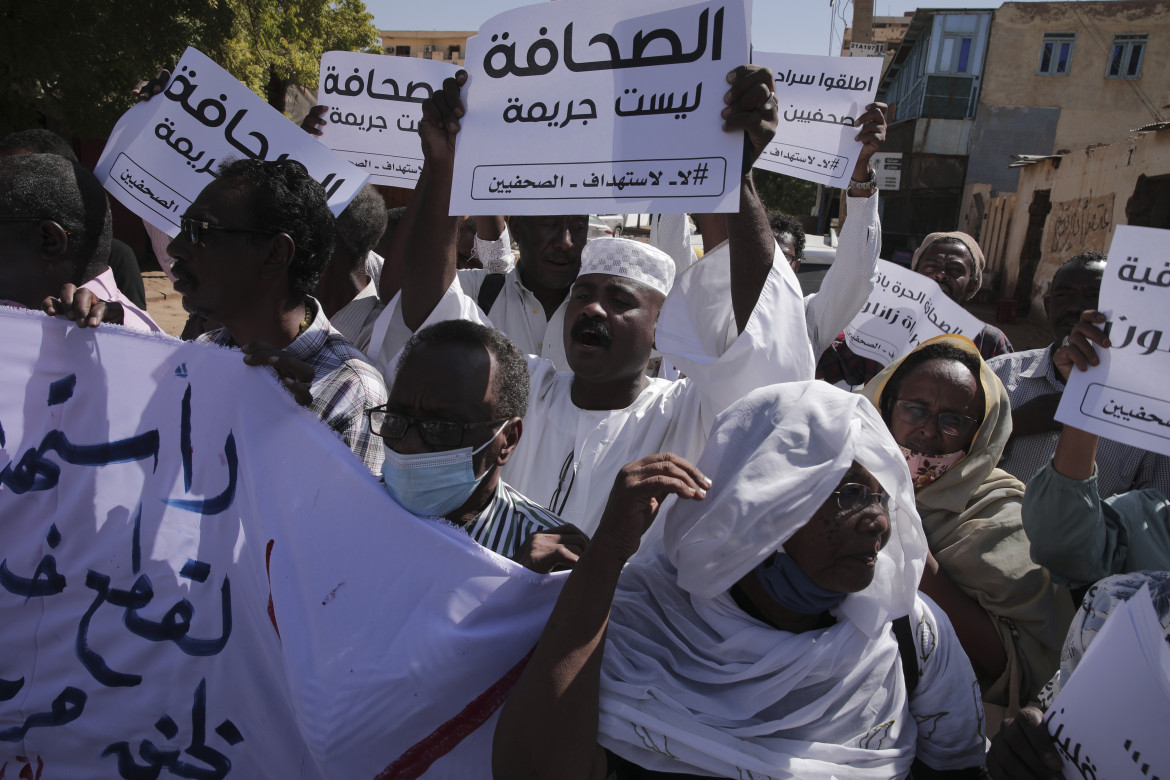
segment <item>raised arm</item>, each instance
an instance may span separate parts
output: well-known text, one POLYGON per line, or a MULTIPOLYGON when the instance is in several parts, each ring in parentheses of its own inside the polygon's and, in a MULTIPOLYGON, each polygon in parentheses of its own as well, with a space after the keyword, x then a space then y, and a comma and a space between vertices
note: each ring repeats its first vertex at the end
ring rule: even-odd
POLYGON ((778 116, 772 73, 769 69, 755 65, 742 65, 727 75, 731 86, 724 98, 727 105, 722 112, 724 131, 744 131, 744 149, 739 212, 725 216, 731 264, 731 285, 732 303, 738 329, 741 333, 746 326, 771 269, 776 247, 765 209, 757 193, 751 174, 751 167, 775 135, 778 116))
POLYGON ((565 584, 529 664, 502 709, 494 737, 492 767, 496 778, 548 778, 552 780, 585 780, 605 777, 605 753, 597 744, 600 678, 610 608, 623 565, 637 551, 642 534, 650 526, 663 500, 672 493, 684 499, 703 499, 711 483, 692 464, 672 454, 659 454, 626 465, 618 474, 598 530, 565 584))
POLYGON ((401 249, 401 307, 404 322, 412 331, 420 327, 455 279, 458 218, 448 215, 452 183, 455 139, 464 110, 460 96, 460 89, 467 79, 466 71, 460 71, 455 77, 446 79, 442 88, 424 102, 422 119, 419 126, 424 156, 423 169, 400 228, 402 238, 395 236, 392 255, 401 249))

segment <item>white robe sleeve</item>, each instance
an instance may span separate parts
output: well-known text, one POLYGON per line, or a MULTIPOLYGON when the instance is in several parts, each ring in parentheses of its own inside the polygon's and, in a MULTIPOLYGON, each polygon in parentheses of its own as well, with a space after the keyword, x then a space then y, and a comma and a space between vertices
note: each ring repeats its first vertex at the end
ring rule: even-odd
POLYGON ((971 665, 946 614, 925 595, 918 593, 911 617, 912 628, 920 675, 916 689, 909 697, 909 709, 917 725, 916 757, 932 769, 949 770, 983 766, 988 743, 984 736, 984 718, 980 690, 971 665))
POLYGON ((711 419, 747 393, 769 384, 813 379, 815 362, 807 334, 803 298, 796 278, 778 246, 774 246, 774 262, 744 332, 738 333, 731 301, 729 248, 726 242, 709 253, 678 277, 663 307, 656 332, 656 346, 698 388, 704 399, 704 417, 711 419))
MULTIPOLYGON (((405 324, 401 310, 401 291, 390 301, 374 323, 369 347, 367 354, 381 372, 388 388, 392 385, 400 352, 414 332, 405 324)), ((457 276, 419 329, 445 320, 464 319, 494 328, 488 317, 478 306, 475 301, 464 293, 462 285, 457 276)))
POLYGON ((820 356, 863 307, 873 290, 876 273, 876 265, 881 249, 881 227, 878 212, 877 194, 870 197, 848 197, 848 215, 838 240, 838 249, 834 260, 822 281, 819 291, 807 299, 805 311, 809 339, 815 356, 820 356))

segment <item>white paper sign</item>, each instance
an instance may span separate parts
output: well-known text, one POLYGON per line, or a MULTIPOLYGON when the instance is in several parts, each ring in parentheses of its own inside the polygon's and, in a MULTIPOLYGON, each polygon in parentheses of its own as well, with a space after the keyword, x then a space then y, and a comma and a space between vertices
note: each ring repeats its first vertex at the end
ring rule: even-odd
POLYGON ((463 96, 467 111, 457 136, 451 214, 521 214, 733 212, 738 210, 744 135, 721 131, 727 73, 748 60, 749 0, 706 0, 683 6, 676 0, 638 2, 563 0, 515 9, 488 20, 468 43, 466 60, 469 77, 463 96))
POLYGON ((1166 738, 1166 727, 1170 720, 1170 652, 1146 586, 1126 601, 1117 604, 1047 713, 1047 726, 1064 764, 1064 777, 1088 780, 1153 780, 1170 777, 1170 743, 1166 738))
POLYGON ((1107 316, 1111 348, 1096 350, 1101 363, 1085 372, 1074 370, 1064 391, 1055 419, 1092 433, 1165 455, 1170 455, 1170 340, 1166 320, 1170 305, 1170 231, 1118 225, 1115 232, 1101 288, 1099 308, 1107 316))
POLYGON ((879 259, 874 290, 862 309, 845 329, 847 345, 853 352, 886 365, 930 338, 945 334, 962 335, 973 340, 982 331, 984 324, 949 298, 936 282, 928 277, 890 262, 879 259))
POLYGON ((95 174, 111 194, 145 221, 172 236, 177 235, 181 216, 206 185, 213 181, 217 167, 228 159, 248 158, 266 160, 289 158, 299 161, 325 187, 333 214, 339 214, 363 185, 368 176, 319 143, 198 50, 188 46, 163 94, 132 108, 119 120, 95 168, 95 174))
POLYGON ((850 58, 753 52, 753 62, 767 66, 773 71, 780 118, 775 138, 756 162, 756 167, 837 188, 846 188, 863 145, 855 140, 858 132, 854 122, 875 99, 883 61, 877 58, 850 58))
POLYGON ((329 106, 320 141, 369 175, 372 183, 413 189, 424 162, 417 128, 422 116, 422 102, 442 86, 444 79, 455 75, 460 68, 452 63, 417 58, 346 52, 326 52, 322 58, 318 104, 329 106))
POLYGON ((479 547, 464 532, 406 514, 328 427, 294 403, 268 370, 244 366, 239 351, 129 332, 115 326, 81 330, 62 320, 0 306, 0 509, 0 776, 107 780, 111 778, 470 778, 489 777, 493 721, 538 637, 564 577, 536 575, 479 547))
POLYGON ((878 188, 885 191, 892 191, 900 189, 902 166, 902 155, 898 153, 879 153, 874 154, 871 159, 871 164, 875 172, 878 188))

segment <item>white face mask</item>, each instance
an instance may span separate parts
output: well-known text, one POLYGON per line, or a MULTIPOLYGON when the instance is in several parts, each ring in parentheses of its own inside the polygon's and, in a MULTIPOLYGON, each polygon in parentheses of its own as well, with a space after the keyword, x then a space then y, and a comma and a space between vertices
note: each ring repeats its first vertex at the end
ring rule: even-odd
POLYGON ((474 473, 473 456, 485 449, 509 424, 510 420, 504 422, 483 445, 474 449, 470 447, 430 453, 401 454, 388 447, 382 469, 382 474, 386 490, 402 507, 419 516, 441 517, 463 505, 471 496, 492 467, 477 477, 474 473))

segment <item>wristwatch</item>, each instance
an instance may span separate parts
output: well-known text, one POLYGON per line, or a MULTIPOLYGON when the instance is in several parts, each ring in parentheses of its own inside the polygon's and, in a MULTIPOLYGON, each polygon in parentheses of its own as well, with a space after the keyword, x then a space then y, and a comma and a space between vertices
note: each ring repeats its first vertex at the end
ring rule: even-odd
POLYGON ((869 191, 877 188, 876 181, 876 171, 872 167, 869 171, 869 175, 866 181, 861 182, 851 179, 849 182, 849 189, 853 189, 861 191, 869 191))

